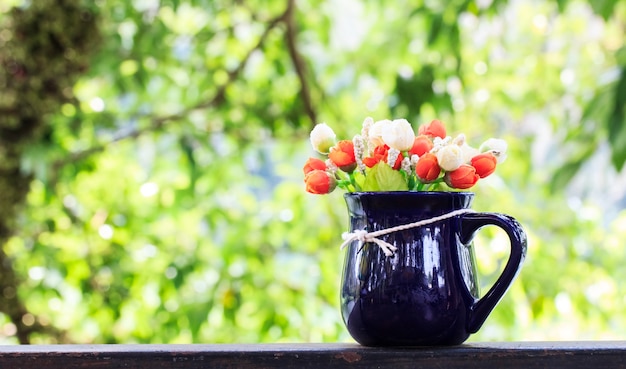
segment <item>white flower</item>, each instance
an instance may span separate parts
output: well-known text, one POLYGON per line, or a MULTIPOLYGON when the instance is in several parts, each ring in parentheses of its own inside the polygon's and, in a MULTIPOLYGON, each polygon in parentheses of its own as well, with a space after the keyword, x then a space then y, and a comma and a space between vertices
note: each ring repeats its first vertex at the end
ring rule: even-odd
POLYGON ((400 151, 393 148, 390 148, 388 152, 388 156, 387 161, 388 165, 393 168, 395 166, 396 162, 397 159, 400 153, 400 151))
POLYGON ((327 154, 331 148, 335 145, 336 136, 333 130, 325 123, 321 123, 316 125, 310 134, 310 141, 313 148, 318 152, 323 154, 327 154))
POLYGON ((334 176, 335 174, 339 169, 334 163, 332 160, 328 159, 325 161, 326 167, 326 171, 330 174, 334 176))
POLYGON ((452 143, 455 144, 459 146, 464 146, 462 145, 466 144, 466 138, 464 134, 459 134, 457 137, 452 140, 452 143))
POLYGON ((406 119, 396 119, 387 124, 382 127, 382 141, 391 148, 401 151, 407 151, 411 149, 415 139, 415 135, 412 127, 406 119))
POLYGON ((466 163, 470 162, 471 158, 472 158, 481 152, 477 149, 468 145, 465 134, 460 134, 452 140, 452 144, 458 145, 461 149, 464 161, 466 163))
POLYGON ((373 118, 369 117, 366 117, 362 125, 362 127, 361 136, 364 138, 368 138, 369 136, 369 131, 372 126, 374 123, 373 118))
POLYGON ((433 140, 433 148, 430 152, 434 154, 435 154, 444 147, 448 145, 452 139, 449 135, 444 139, 439 138, 441 137, 435 137, 433 140))
POLYGON ((357 165, 358 169, 362 172, 360 173, 365 173, 366 167, 362 160, 364 153, 365 148, 364 143, 363 137, 359 135, 355 135, 353 139, 354 150, 355 158, 357 165))
POLYGON ((448 172, 456 170, 458 168, 465 162, 462 149, 458 145, 452 144, 451 145, 447 145, 438 150, 436 154, 437 158, 439 164, 442 169, 448 172))
POLYGON ((505 161, 507 156, 506 152, 508 147, 508 145, 505 140, 502 139, 490 138, 481 145, 479 149, 480 153, 488 152, 492 153, 497 159, 497 163, 501 163, 505 161))
POLYGON ((412 163, 410 158, 406 157, 404 157, 401 164, 401 168, 408 176, 412 175, 412 163))
POLYGON ((387 125, 392 124, 390 120, 385 119, 385 120, 378 121, 374 123, 369 127, 368 138, 368 142, 370 146, 370 150, 377 146, 384 144, 383 138, 383 133, 384 129, 387 125))
POLYGON ((466 143, 460 146, 465 162, 469 162, 473 157, 481 153, 478 149, 477 149, 468 145, 466 143))

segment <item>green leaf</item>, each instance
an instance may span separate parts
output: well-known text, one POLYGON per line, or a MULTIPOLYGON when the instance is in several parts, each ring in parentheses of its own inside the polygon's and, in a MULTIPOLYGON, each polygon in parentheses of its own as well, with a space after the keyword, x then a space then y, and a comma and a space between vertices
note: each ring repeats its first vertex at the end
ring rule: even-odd
POLYGON ((612 152, 612 160, 613 164, 618 171, 622 169, 626 160, 626 111, 624 107, 626 104, 626 66, 623 66, 621 73, 621 77, 615 87, 614 108, 608 119, 609 143, 610 141, 612 152))
POLYGON ((434 15, 432 19, 432 21, 429 33, 427 39, 428 44, 431 45, 436 41, 439 35, 443 25, 443 16, 441 15, 434 15))
POLYGON ((397 94, 398 100, 398 105, 404 105, 407 109, 409 113, 409 116, 418 116, 422 105, 434 99, 435 95, 432 86, 435 80, 435 67, 431 65, 425 65, 419 72, 408 78, 403 77, 399 73, 396 77, 395 93, 397 94))
POLYGON ((380 162, 373 167, 367 174, 363 186, 363 191, 408 191, 408 186, 403 175, 398 171, 391 168, 388 164, 380 162))
POLYGON ((593 137, 589 137, 588 139, 581 142, 582 147, 579 147, 576 153, 570 157, 568 161, 555 171, 550 182, 550 191, 553 193, 557 193, 561 191, 565 188, 581 169, 581 168, 597 149, 597 142, 594 141, 593 137))
POLYGON ((353 176, 354 180, 360 189, 363 189, 365 180, 366 180, 366 176, 359 171, 355 171, 353 174, 353 176))
POLYGON ((595 0, 591 1, 588 1, 595 13, 601 16, 606 20, 608 20, 612 14, 615 6, 617 2, 616 0, 595 0))
POLYGON ((583 160, 575 160, 567 163, 559 168, 554 174, 550 183, 550 189, 551 193, 557 193, 563 191, 564 189, 578 172, 584 162, 583 160))

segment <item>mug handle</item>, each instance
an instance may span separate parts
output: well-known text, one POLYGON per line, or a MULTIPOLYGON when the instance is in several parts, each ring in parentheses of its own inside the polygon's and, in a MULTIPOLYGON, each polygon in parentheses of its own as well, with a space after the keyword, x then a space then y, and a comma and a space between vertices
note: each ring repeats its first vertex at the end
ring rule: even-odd
POLYGON ((470 243, 479 229, 487 225, 494 225, 503 229, 510 239, 510 253, 509 258, 502 272, 493 285, 485 295, 474 302, 470 309, 468 324, 468 330, 471 334, 477 332, 493 309, 503 296, 508 289, 520 270, 526 255, 527 243, 527 238, 525 233, 521 226, 514 218, 507 215, 496 213, 468 213, 460 216, 461 229, 460 236, 460 241, 466 245, 470 243))

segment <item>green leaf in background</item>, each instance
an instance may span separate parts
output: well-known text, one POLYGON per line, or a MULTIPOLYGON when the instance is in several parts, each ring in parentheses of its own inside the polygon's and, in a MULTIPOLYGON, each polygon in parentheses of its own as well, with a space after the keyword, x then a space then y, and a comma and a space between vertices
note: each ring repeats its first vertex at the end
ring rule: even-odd
POLYGON ((612 148, 612 162, 618 171, 622 169, 626 160, 626 75, 626 65, 621 68, 621 77, 615 88, 614 108, 608 120, 609 141, 612 148))
POLYGON ((608 20, 612 14, 615 6, 618 0, 594 0, 589 2, 594 12, 601 16, 606 20, 608 20))
POLYGON ((371 169, 366 178, 363 187, 363 191, 404 191, 409 190, 403 175, 398 171, 393 169, 385 163, 380 162, 371 169))
MULTIPOLYGON (((410 76, 405 76, 398 74, 395 81, 395 92, 398 98, 398 105, 404 105, 408 111, 410 117, 419 115, 422 105, 434 99, 434 94, 432 87, 435 78, 434 67, 430 65, 426 65, 421 70, 410 76)), ((397 106, 392 107, 395 113, 397 106)))
MULTIPOLYGON (((474 144, 492 136, 508 140, 508 160, 490 177, 475 186, 474 210, 508 213, 520 221, 532 240, 521 275, 472 340, 620 339, 626 329, 623 301, 626 294, 626 255, 622 250, 626 232, 626 192, 611 165, 623 167, 626 156, 625 88, 626 1, 607 0, 406 2, 312 1, 262 1, 168 0, 164 1, 0 0, 0 57, 9 67, 0 69, 0 207, 0 266, 0 344, 111 343, 175 343, 352 342, 340 316, 337 296, 342 264, 336 247, 346 223, 346 208, 337 191, 327 196, 313 196, 302 190, 302 165, 310 154, 309 132, 314 124, 326 120, 343 140, 360 131, 362 119, 407 118, 415 128, 429 119, 443 119, 451 134, 465 133, 474 144), (80 22, 102 26, 94 39, 80 22), (94 11, 92 16, 78 10, 81 3, 94 11), (93 59, 85 51, 101 45, 93 59)), ((497 279, 506 248, 496 247, 502 235, 496 227, 486 227, 476 234, 477 272, 484 291, 497 279)), ((352 179, 362 190, 406 190, 402 173, 380 163, 367 178, 355 172, 352 179)))
POLYGON ((553 193, 557 193, 564 190, 570 182, 573 177, 577 174, 581 167, 584 163, 584 160, 579 158, 580 159, 573 160, 561 166, 554 174, 550 183, 550 191, 553 193))
POLYGON ((557 4, 560 12, 561 12, 565 11, 567 4, 568 1, 566 0, 557 0, 557 4))

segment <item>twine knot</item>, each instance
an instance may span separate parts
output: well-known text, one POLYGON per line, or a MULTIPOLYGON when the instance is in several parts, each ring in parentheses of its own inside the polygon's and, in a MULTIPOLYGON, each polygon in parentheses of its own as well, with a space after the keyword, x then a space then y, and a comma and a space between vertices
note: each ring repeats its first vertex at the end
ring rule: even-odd
POLYGON ((342 234, 343 242, 340 248, 342 249, 346 246, 352 241, 357 240, 362 244, 367 242, 371 242, 375 243, 382 249, 386 256, 392 256, 397 249, 397 247, 372 235, 374 233, 370 233, 364 230, 356 230, 350 233, 346 232, 342 234))
POLYGON ((397 252, 397 247, 377 237, 398 231, 399 231, 431 224, 466 213, 475 212, 470 209, 459 209, 442 215, 407 224, 401 225, 372 232, 361 229, 343 233, 341 238, 345 241, 341 244, 340 249, 344 248, 353 241, 358 241, 362 245, 369 242, 374 243, 379 246, 387 257, 391 257, 396 250, 397 252))

